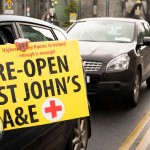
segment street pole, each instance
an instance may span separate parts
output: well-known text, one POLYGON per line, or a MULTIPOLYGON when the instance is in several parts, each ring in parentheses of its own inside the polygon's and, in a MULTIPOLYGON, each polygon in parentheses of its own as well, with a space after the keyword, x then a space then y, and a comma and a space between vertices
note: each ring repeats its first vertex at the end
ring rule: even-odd
POLYGON ((51 0, 51 4, 50 13, 51 17, 50 20, 51 18, 51 23, 53 24, 57 24, 55 23, 59 24, 58 23, 55 11, 55 7, 58 3, 58 1, 56 0, 51 0))
POLYGON ((93 17, 97 17, 97 0, 93 0, 93 17))
POLYGON ((78 0, 78 19, 82 18, 81 17, 81 0, 78 0))
POLYGON ((51 7, 52 5, 51 9, 51 13, 50 11, 51 15, 51 23, 54 24, 54 12, 55 10, 54 5, 54 1, 56 0, 51 0, 51 7))
POLYGON ((109 0, 106 0, 106 17, 109 17, 109 0))
POLYGON ((141 3, 142 5, 141 0, 138 0, 136 1, 137 7, 135 11, 135 14, 139 20, 141 13, 141 3))
POLYGON ((26 13, 27 5, 27 0, 24 0, 24 16, 26 16, 27 12, 26 13))
POLYGON ((124 0, 121 0, 121 5, 122 9, 121 7, 122 17, 126 17, 124 15, 124 9, 125 5, 124 2, 125 4, 124 0))
MULTIPOLYGON (((147 20, 150 24, 150 11, 149 7, 147 7, 147 20)), ((147 0, 147 6, 149 6, 150 6, 150 0, 147 0)))

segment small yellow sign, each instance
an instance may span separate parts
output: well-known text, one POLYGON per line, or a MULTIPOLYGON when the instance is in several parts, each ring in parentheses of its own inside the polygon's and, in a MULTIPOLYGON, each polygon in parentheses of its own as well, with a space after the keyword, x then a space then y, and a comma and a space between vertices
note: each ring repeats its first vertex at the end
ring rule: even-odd
POLYGON ((1 54, 0 71, 0 118, 2 119, 3 125, 4 130, 10 130, 14 129, 47 124, 54 122, 62 121, 80 117, 89 116, 88 104, 86 94, 86 90, 79 48, 77 40, 71 40, 69 41, 39 42, 30 43, 28 48, 26 52, 22 52, 15 47, 15 45, 4 45, 0 46, 0 56, 1 54))
POLYGON ((7 0, 6 4, 8 9, 11 9, 13 5, 13 2, 11 0, 7 0))
POLYGON ((70 22, 76 22, 77 18, 77 13, 70 13, 70 22))

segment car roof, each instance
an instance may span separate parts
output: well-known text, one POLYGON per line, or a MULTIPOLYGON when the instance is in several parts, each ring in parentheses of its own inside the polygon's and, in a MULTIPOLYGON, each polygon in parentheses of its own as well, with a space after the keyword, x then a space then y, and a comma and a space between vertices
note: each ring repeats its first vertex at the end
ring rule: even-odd
POLYGON ((61 30, 60 28, 48 22, 38 19, 30 17, 21 16, 15 15, 0 15, 0 22, 19 22, 30 23, 34 23, 39 25, 43 25, 49 27, 55 28, 61 30))
POLYGON ((86 18, 78 20, 77 22, 88 21, 97 21, 106 20, 115 21, 119 21, 132 22, 145 22, 145 20, 138 19, 128 18, 124 18, 110 17, 97 17, 93 18, 86 18))

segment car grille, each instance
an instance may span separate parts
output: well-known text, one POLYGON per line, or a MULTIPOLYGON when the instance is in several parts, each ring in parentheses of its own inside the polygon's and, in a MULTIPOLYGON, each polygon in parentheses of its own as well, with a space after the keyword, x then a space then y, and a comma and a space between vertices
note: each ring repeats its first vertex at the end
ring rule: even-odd
POLYGON ((83 65, 84 63, 84 67, 86 72, 91 71, 97 71, 101 68, 102 64, 102 62, 92 61, 84 61, 83 65))

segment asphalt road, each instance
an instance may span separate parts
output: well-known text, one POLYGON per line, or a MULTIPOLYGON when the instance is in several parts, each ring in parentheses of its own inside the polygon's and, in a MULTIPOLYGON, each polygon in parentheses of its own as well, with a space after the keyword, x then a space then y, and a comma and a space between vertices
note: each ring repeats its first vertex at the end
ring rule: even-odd
MULTIPOLYGON (((148 114, 146 113, 150 112, 150 89, 147 88, 145 82, 141 85, 139 105, 132 109, 125 105, 122 98, 105 98, 103 103, 98 104, 95 99, 90 97, 90 101, 92 110, 91 116, 92 132, 92 136, 89 141, 88 144, 87 150, 121 150, 125 150, 129 149, 132 150, 136 148, 138 144, 142 141, 143 137, 146 135, 150 136, 150 132, 147 134, 150 126, 150 113, 148 114), (147 116, 145 120, 142 118, 147 114, 148 118, 147 116), (143 123, 146 119, 147 121, 145 124, 143 123), (127 138, 128 136, 128 140, 127 142, 127 138)), ((150 150, 150 139, 149 137, 145 137, 146 141, 143 142, 147 144, 147 149, 142 144, 142 150, 146 149, 147 150, 150 150)), ((137 150, 141 150, 139 149, 137 148, 137 150)))

